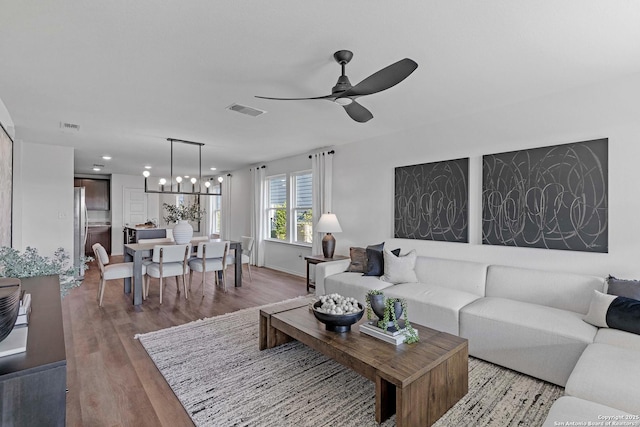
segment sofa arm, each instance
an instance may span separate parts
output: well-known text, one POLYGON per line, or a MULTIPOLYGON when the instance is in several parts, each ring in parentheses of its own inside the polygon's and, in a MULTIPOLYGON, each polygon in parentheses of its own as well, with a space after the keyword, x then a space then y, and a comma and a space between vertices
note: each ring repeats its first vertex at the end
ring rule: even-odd
POLYGON ((324 281, 326 277, 343 272, 347 270, 350 264, 350 259, 346 259, 344 260, 340 260, 320 263, 315 266, 315 295, 323 295, 326 293, 325 290, 324 281))

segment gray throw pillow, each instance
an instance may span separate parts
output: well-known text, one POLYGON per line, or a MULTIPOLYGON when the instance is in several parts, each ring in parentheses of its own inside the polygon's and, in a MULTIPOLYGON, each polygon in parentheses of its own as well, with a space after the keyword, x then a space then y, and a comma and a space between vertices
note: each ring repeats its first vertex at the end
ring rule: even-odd
POLYGON ((367 268, 367 256, 365 248, 357 247, 350 247, 350 255, 351 261, 348 269, 346 271, 351 272, 365 273, 367 268))
POLYGON ((610 275, 609 275, 607 279, 608 287, 607 293, 611 295, 621 296, 638 300, 640 300, 640 281, 636 280, 629 280, 619 279, 610 275))
POLYGON ((415 249, 402 256, 393 253, 387 250, 383 250, 384 262, 384 274, 381 278, 381 280, 394 284, 405 283, 417 283, 418 281, 414 268, 416 263, 417 255, 415 249))

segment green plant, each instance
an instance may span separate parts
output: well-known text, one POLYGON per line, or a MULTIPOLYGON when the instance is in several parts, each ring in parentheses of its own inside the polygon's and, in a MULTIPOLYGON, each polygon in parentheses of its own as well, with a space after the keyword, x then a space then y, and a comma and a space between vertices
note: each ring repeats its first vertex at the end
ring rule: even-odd
MULTIPOLYGON (((71 289, 80 285, 82 281, 75 279, 79 271, 73 267, 69 256, 63 248, 58 248, 54 253, 53 258, 46 257, 39 255, 37 249, 29 247, 22 253, 15 249, 4 246, 0 248, 0 277, 24 278, 29 277, 51 275, 59 275, 61 291, 61 296, 64 297, 71 289)), ((94 259, 91 257, 82 257, 81 262, 81 268, 86 269, 86 264, 94 259)))
MULTIPOLYGON (((385 298, 385 307, 382 319, 378 319, 377 326, 382 329, 386 329, 389 322, 393 322, 394 327, 399 331, 401 328, 395 313, 395 306, 396 302, 400 302, 402 306, 402 316, 405 320, 405 343, 409 344, 414 343, 419 341, 418 334, 412 326, 409 321, 406 300, 397 298, 385 298)), ((374 295, 385 295, 381 290, 369 290, 366 296, 367 314, 367 319, 371 320, 372 316, 371 315, 372 313, 370 297, 374 295)))
POLYGON ((367 317, 368 320, 372 320, 372 319, 371 296, 376 295, 383 295, 383 292, 379 290, 369 290, 366 295, 366 299, 367 317))
POLYGON ((195 222, 199 222, 206 212, 204 209, 200 209, 200 205, 195 203, 188 205, 181 204, 177 206, 166 203, 163 203, 163 207, 168 214, 162 218, 168 223, 175 223, 181 220, 186 220, 195 222))

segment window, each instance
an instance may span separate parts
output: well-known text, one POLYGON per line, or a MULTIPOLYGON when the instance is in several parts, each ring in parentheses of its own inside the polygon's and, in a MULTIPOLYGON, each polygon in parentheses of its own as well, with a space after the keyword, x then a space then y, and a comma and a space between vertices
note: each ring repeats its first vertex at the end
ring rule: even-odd
POLYGON ((267 238, 293 243, 304 244, 311 244, 313 236, 312 227, 312 176, 310 171, 273 176, 267 178, 268 201, 267 214, 268 221, 267 238))
POLYGON ((312 178, 311 173, 305 172, 306 173, 297 174, 292 177, 294 200, 292 208, 292 212, 295 223, 294 227, 295 231, 294 238, 294 243, 304 243, 311 244, 313 236, 312 229, 312 178))
POLYGON ((210 206, 209 211, 211 214, 211 233, 221 235, 221 202, 222 196, 209 196, 210 202, 210 206))

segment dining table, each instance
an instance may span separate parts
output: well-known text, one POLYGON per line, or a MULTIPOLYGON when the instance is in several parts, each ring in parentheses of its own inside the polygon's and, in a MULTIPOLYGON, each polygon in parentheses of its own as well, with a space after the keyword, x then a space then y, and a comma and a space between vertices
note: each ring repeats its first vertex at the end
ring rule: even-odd
MULTIPOLYGON (((140 306, 143 300, 142 293, 142 266, 143 258, 147 258, 152 256, 153 248, 159 243, 129 243, 124 245, 124 262, 134 262, 133 287, 133 305, 140 306)), ((235 278, 235 287, 242 287, 242 246, 240 241, 230 241, 230 249, 235 251, 235 262, 234 266, 235 278)), ((124 278, 124 292, 128 294, 132 293, 132 282, 131 278, 124 278)), ((192 240, 191 243, 195 249, 202 240, 192 240)), ((221 239, 210 239, 211 242, 219 242, 224 241, 221 239)), ((171 243, 163 243, 165 245, 171 243)))

